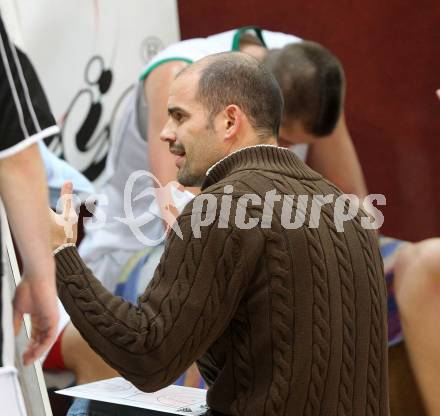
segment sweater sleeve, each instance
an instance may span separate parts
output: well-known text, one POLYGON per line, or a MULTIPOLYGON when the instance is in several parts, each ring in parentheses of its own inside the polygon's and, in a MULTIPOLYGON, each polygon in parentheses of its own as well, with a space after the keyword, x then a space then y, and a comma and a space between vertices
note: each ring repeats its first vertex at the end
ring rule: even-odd
POLYGON ((195 238, 191 233, 191 216, 185 215, 178 219, 183 238, 172 232, 159 265, 152 280, 136 306, 113 295, 106 290, 87 268, 74 247, 68 247, 56 254, 57 280, 59 295, 74 324, 89 344, 103 359, 123 376, 143 391, 155 391, 170 384, 197 359, 201 356, 222 333, 229 324, 239 302, 245 292, 259 255, 263 248, 264 240, 255 229, 239 233, 232 228, 219 228, 216 220, 208 227, 202 227, 200 238, 195 238))

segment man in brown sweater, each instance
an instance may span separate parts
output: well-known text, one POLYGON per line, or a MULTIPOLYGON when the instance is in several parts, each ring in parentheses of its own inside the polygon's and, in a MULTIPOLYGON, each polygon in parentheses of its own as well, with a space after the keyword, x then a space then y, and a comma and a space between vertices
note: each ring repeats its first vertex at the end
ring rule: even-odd
POLYGON ((276 81, 264 67, 251 57, 238 53, 226 53, 207 57, 190 66, 178 75, 171 88, 168 104, 169 119, 161 135, 176 158, 179 182, 186 186, 201 186, 202 193, 187 205, 170 234, 164 254, 153 279, 136 306, 111 295, 91 274, 73 246, 65 243, 61 232, 55 240, 59 295, 75 325, 94 350, 122 375, 143 391, 153 391, 171 384, 195 359, 209 387, 208 404, 212 415, 388 415, 386 297, 381 259, 374 231, 367 230, 368 215, 361 211, 357 214, 340 199, 340 191, 305 165, 291 151, 275 146, 282 112, 282 98, 276 81))

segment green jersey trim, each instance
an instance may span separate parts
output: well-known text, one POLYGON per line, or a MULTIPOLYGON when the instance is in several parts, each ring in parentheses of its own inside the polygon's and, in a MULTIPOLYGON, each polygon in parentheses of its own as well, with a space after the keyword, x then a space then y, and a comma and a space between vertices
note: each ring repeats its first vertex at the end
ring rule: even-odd
MULTIPOLYGON (((246 26, 238 29, 234 35, 232 44, 231 51, 239 51, 240 41, 241 37, 248 31, 254 31, 256 36, 261 42, 264 47, 267 47, 262 34, 262 30, 255 26, 246 26)), ((163 59, 156 62, 156 63, 149 67, 140 75, 139 80, 142 81, 155 69, 159 66, 168 62, 175 61, 182 61, 190 64, 194 62, 192 60, 184 57, 171 57, 169 58, 163 59)))
POLYGON ((267 47, 262 34, 262 29, 259 28, 255 26, 247 26, 237 30, 235 34, 234 34, 232 46, 232 51, 239 51, 240 41, 241 37, 248 31, 249 31, 253 30, 258 39, 261 41, 263 46, 267 47))
POLYGON ((140 75, 139 80, 142 81, 155 69, 159 66, 168 62, 175 61, 182 61, 190 64, 194 62, 193 61, 187 58, 181 57, 173 57, 169 58, 163 59, 157 62, 153 65, 149 67, 140 75))

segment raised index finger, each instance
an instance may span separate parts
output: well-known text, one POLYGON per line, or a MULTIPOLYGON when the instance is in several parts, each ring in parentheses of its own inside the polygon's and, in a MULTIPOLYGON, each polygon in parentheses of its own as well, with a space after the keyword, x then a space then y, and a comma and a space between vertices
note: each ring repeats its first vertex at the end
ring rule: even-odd
POLYGON ((66 220, 70 217, 71 213, 71 210, 73 206, 72 193, 73 195, 73 186, 72 182, 68 181, 66 181, 63 185, 61 189, 60 196, 62 200, 63 205, 62 208, 62 215, 66 220))

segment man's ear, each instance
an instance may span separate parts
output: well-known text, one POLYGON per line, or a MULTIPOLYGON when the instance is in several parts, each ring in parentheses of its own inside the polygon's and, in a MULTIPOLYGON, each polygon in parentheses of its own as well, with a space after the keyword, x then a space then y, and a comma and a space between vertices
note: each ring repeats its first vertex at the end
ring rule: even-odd
POLYGON ((225 139, 228 140, 235 138, 241 128, 243 120, 244 115, 240 108, 236 105, 230 105, 225 108, 224 113, 224 123, 225 139))

